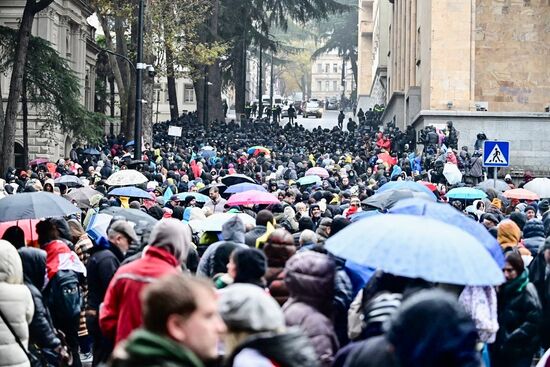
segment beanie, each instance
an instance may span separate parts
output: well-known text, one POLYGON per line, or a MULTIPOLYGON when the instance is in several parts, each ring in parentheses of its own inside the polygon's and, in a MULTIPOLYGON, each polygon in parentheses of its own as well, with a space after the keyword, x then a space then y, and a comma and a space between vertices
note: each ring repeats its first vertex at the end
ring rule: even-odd
POLYGON ((236 270, 235 283, 258 283, 265 274, 267 270, 267 258, 263 252, 254 248, 240 248, 233 251, 232 257, 236 266, 236 270))

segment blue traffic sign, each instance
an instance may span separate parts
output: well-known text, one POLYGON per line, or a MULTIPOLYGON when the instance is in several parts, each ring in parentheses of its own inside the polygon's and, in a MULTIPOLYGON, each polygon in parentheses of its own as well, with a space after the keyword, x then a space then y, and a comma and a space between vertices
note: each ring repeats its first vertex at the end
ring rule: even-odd
POLYGON ((488 167, 505 167, 509 166, 510 162, 509 155, 509 142, 505 141, 490 141, 488 140, 484 142, 483 153, 483 166, 488 167))

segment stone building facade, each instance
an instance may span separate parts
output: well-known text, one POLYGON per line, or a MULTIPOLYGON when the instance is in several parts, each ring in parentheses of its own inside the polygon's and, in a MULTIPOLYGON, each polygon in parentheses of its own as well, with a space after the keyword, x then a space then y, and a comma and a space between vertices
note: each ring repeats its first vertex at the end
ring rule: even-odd
POLYGON ((342 94, 349 98, 353 89, 353 73, 349 64, 345 64, 344 76, 344 85, 342 85, 342 70, 343 64, 342 57, 338 56, 337 51, 331 51, 320 56, 314 60, 312 60, 311 77, 311 98, 315 98, 322 100, 333 97, 340 99, 342 94))
MULTIPOLYGON (((430 124, 444 124, 449 120, 455 121, 460 131, 459 144, 472 147, 477 133, 483 132, 491 139, 509 140, 511 144, 511 164, 518 167, 550 172, 550 164, 540 151, 550 145, 550 113, 544 111, 550 106, 550 1, 543 0, 380 0, 380 4, 389 6, 390 21, 387 28, 380 27, 381 37, 388 39, 386 112, 383 117, 383 122, 394 121, 401 129, 411 124, 418 129, 430 124)), ((373 7, 372 20, 381 15, 383 6, 373 7)), ((360 64, 374 66, 373 58, 360 60, 360 64)), ((366 7, 378 2, 361 0, 359 6, 366 7)), ((370 79, 373 86, 375 79, 371 74, 370 79)))
MULTIPOLYGON (((50 6, 35 16, 31 35, 40 37, 50 42, 60 55, 68 60, 70 66, 75 72, 80 81, 80 87, 81 103, 89 110, 93 110, 94 106, 95 86, 95 69, 97 54, 99 50, 95 42, 95 30, 86 20, 93 12, 87 0, 54 0, 50 6)), ((41 125, 40 118, 30 109, 29 114, 29 159, 40 157, 55 159, 68 155, 75 137, 56 132, 53 138, 42 137, 39 133, 41 125)), ((10 1, 0 1, 0 25, 17 28, 26 2, 25 0, 14 0, 10 1)), ((16 165, 21 165, 22 159, 23 135, 21 121, 18 121, 16 133, 16 165)), ((10 75, 0 74, 0 79, 2 94, 2 99, 5 105, 8 96, 10 75)))

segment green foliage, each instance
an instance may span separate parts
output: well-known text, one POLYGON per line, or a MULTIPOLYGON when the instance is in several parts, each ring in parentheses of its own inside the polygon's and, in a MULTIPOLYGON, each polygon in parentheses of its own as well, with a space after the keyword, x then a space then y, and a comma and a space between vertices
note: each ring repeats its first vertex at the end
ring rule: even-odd
MULTIPOLYGON (((105 119, 104 115, 87 111, 80 102, 80 87, 78 78, 65 59, 61 57, 48 41, 38 37, 31 37, 28 49, 29 56, 25 68, 27 83, 27 98, 29 103, 34 106, 38 114, 44 122, 41 129, 42 134, 52 134, 57 128, 65 133, 70 132, 81 140, 96 140, 100 138, 103 132, 101 125, 105 119)), ((14 55, 12 51, 15 47, 17 30, 6 27, 0 27, 0 71, 7 71, 14 63, 14 55)))

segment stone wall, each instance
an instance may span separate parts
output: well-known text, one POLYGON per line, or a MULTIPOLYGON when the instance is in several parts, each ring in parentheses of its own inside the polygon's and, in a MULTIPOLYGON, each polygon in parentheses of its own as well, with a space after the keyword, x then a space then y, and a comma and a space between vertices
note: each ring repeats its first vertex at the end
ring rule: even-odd
POLYGON ((543 112, 545 107, 550 104, 550 3, 546 0, 476 0, 475 57, 475 100, 488 102, 488 111, 520 111, 543 112))

